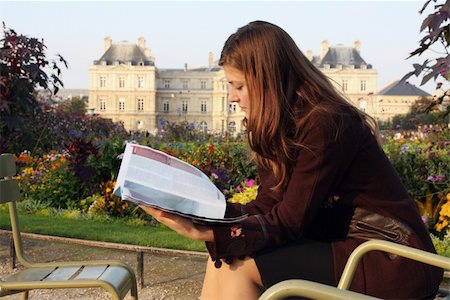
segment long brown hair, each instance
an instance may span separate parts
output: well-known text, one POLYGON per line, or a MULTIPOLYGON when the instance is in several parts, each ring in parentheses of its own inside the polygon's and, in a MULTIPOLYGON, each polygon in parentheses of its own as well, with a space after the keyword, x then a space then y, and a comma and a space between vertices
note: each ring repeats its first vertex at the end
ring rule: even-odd
MULTIPOLYGON (((299 144, 299 138, 305 123, 313 112, 336 113, 338 111, 354 115, 371 128, 374 134, 378 135, 376 123, 372 118, 360 111, 348 102, 334 87, 325 75, 320 71, 305 57, 291 37, 281 28, 273 24, 262 21, 254 21, 240 28, 228 38, 223 48, 219 64, 233 67, 244 73, 250 100, 250 111, 246 123, 249 144, 254 154, 254 159, 258 165, 272 169, 275 177, 274 190, 279 190, 287 185, 293 165, 295 164, 297 149, 305 145, 299 144)), ((337 133, 342 125, 336 123, 334 125, 337 133)))

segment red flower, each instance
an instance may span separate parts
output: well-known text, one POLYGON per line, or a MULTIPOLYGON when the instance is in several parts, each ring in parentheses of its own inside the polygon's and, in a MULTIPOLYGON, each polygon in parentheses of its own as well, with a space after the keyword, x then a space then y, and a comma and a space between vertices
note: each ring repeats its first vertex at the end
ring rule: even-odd
POLYGON ((230 228, 231 230, 231 237, 233 238, 241 236, 243 237, 244 235, 242 233, 242 229, 241 225, 235 225, 230 228))

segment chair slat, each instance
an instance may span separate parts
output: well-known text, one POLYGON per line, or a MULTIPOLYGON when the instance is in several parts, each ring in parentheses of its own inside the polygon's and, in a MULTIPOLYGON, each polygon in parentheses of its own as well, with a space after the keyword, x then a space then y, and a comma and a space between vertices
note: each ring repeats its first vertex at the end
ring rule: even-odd
POLYGON ((62 267, 55 269, 52 273, 42 280, 45 281, 49 281, 64 280, 68 280, 81 268, 77 267, 62 267))
POLYGON ((122 286, 121 281, 125 281, 129 280, 129 276, 127 274, 127 270, 121 267, 117 266, 109 266, 103 273, 99 279, 107 281, 112 283, 116 286, 122 286))
POLYGON ((15 176, 16 174, 16 165, 13 158, 13 154, 6 153, 0 155, 0 178, 3 178, 9 176, 15 176))
POLYGON ((49 268, 34 268, 26 269, 17 273, 14 274, 7 278, 6 279, 7 282, 21 282, 36 281, 40 281, 54 271, 56 269, 53 267, 49 268))
POLYGON ((106 266, 87 266, 83 268, 83 269, 78 276, 76 276, 75 280, 86 279, 98 279, 104 272, 108 267, 108 266, 104 265, 106 266))
POLYGON ((4 180, 0 180, 0 204, 6 203, 8 202, 17 201, 20 197, 20 191, 17 180, 15 179, 2 179, 4 180))

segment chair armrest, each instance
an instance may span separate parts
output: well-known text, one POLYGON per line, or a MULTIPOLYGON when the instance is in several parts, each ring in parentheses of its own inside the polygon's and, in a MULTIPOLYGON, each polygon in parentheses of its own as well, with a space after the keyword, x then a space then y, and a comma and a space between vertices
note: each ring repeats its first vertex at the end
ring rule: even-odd
POLYGON ((394 254, 417 261, 438 267, 445 269, 450 269, 450 258, 442 256, 422 250, 382 240, 369 240, 358 246, 352 253, 348 259, 339 282, 338 287, 340 289, 348 289, 353 279, 356 268, 361 259, 367 252, 377 250, 394 254))
POLYGON ((313 299, 320 299, 351 300, 360 300, 379 299, 373 297, 350 291, 346 290, 342 290, 335 287, 315 282, 305 280, 291 279, 275 284, 264 292, 258 300, 280 300, 285 298, 294 296, 301 297, 307 297, 313 299))

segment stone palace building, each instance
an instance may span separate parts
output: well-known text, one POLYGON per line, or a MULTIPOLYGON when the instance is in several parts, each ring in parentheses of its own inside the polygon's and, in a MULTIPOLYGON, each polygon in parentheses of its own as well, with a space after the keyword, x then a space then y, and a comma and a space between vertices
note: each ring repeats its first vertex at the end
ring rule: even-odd
MULTIPOLYGON (((236 104, 227 102, 227 84, 223 70, 215 61, 212 53, 208 54, 206 67, 188 68, 187 64, 181 69, 166 69, 156 67, 154 58, 146 46, 144 37, 140 37, 136 43, 122 42, 114 44, 109 36, 104 41, 104 53, 99 59, 94 61, 89 70, 89 97, 88 110, 103 117, 108 118, 115 122, 123 122, 126 130, 155 132, 163 122, 179 122, 186 121, 193 124, 199 129, 212 133, 226 132, 234 133, 243 131, 242 121, 245 115, 236 104)), ((358 108, 376 117, 382 103, 376 97, 377 71, 361 57, 360 51, 361 43, 356 40, 352 46, 329 46, 328 41, 322 41, 320 55, 314 55, 309 49, 305 54, 350 100, 358 108)))

